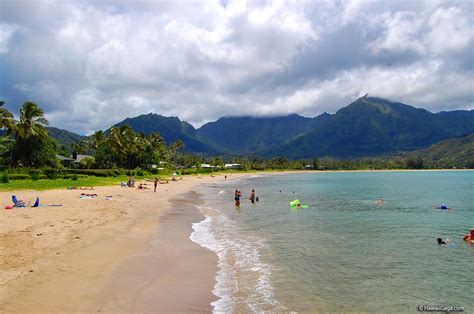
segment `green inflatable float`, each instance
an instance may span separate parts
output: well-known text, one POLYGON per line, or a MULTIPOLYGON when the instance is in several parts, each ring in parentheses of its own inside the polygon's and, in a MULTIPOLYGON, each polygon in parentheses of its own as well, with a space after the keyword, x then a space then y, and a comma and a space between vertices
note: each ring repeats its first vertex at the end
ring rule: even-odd
POLYGON ((305 204, 301 204, 300 200, 298 199, 296 199, 290 202, 290 206, 293 208, 305 208, 309 207, 309 206, 305 204))

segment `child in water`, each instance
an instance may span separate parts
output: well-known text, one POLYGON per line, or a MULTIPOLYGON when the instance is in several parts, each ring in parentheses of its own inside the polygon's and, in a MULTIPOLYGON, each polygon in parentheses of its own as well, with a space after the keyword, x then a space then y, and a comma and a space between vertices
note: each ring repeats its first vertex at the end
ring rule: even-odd
POLYGON ((252 191, 250 195, 249 199, 253 205, 254 203, 255 205, 256 194, 255 196, 255 191, 253 188, 252 191))
POLYGON ((234 195, 235 205, 236 207, 240 207, 240 198, 242 195, 240 191, 236 189, 234 195))

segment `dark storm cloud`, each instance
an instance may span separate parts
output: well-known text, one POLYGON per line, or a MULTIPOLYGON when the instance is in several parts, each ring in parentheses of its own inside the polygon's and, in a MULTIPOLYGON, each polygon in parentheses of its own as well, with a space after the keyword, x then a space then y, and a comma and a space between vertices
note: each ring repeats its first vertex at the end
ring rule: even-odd
POLYGON ((0 4, 0 97, 7 101, 7 107, 15 112, 25 100, 34 100, 43 107, 52 125, 84 133, 107 127, 123 118, 149 112, 178 116, 197 125, 224 115, 270 115, 296 113, 313 116, 325 111, 334 112, 365 93, 385 97, 434 111, 473 108, 474 3, 462 1, 299 1, 295 2, 275 1, 244 2, 240 1, 171 2, 147 1, 25 1, 2 0, 0 4))

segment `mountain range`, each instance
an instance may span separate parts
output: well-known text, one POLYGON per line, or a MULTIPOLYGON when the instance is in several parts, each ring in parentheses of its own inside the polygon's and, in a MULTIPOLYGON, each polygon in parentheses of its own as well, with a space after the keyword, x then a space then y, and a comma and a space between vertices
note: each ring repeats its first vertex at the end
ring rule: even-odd
POLYGON ((152 132, 159 132, 166 142, 170 143, 180 139, 185 143, 185 151, 211 156, 221 155, 230 156, 258 155, 266 157, 280 156, 294 159, 320 157, 350 158, 389 155, 399 152, 426 148, 433 144, 447 139, 465 136, 474 132, 474 110, 467 111, 463 110, 434 113, 397 102, 375 97, 362 97, 333 114, 325 113, 311 119, 296 114, 274 117, 224 117, 212 122, 207 123, 197 129, 190 124, 175 117, 166 117, 152 113, 126 119, 116 125, 128 124, 137 132, 148 134, 152 132))
POLYGON ((474 133, 467 136, 459 138, 451 138, 434 144, 427 148, 422 149, 409 152, 407 156, 422 157, 425 163, 437 167, 463 167, 474 168, 474 133))

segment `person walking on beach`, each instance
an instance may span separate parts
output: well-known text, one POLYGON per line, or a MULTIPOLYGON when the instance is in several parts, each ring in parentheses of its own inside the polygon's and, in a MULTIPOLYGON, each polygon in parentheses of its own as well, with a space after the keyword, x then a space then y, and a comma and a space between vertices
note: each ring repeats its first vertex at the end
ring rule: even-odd
POLYGON ((256 194, 255 196, 255 191, 253 188, 252 191, 250 195, 249 199, 253 205, 254 203, 255 205, 256 194))
POLYGON ((235 205, 236 207, 240 207, 240 197, 242 196, 241 192, 237 189, 236 188, 234 195, 235 205))
POLYGON ((156 176, 154 179, 154 192, 156 192, 157 186, 159 181, 156 176))

